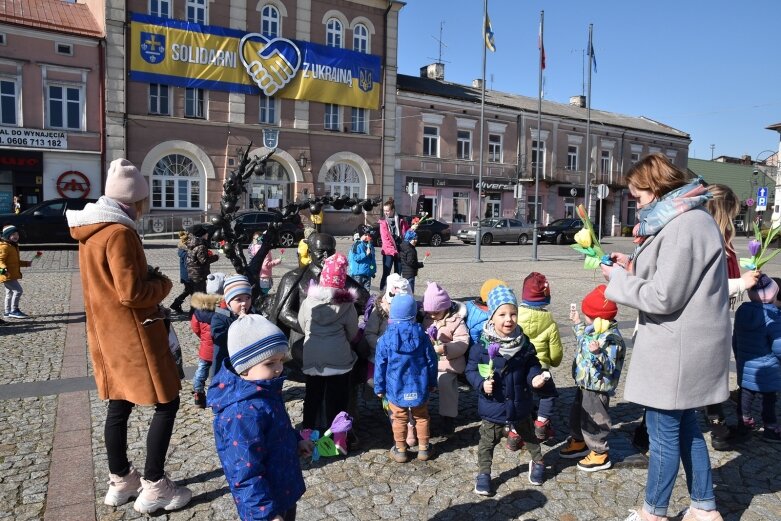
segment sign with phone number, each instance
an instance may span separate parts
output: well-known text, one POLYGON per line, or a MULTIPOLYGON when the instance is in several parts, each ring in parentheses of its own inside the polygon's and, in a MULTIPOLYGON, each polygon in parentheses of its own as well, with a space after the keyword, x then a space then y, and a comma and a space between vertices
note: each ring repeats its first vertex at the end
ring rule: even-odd
POLYGON ((0 127, 0 146, 6 146, 21 147, 43 149, 67 149, 67 135, 65 131, 53 130, 31 129, 16 127, 0 127))

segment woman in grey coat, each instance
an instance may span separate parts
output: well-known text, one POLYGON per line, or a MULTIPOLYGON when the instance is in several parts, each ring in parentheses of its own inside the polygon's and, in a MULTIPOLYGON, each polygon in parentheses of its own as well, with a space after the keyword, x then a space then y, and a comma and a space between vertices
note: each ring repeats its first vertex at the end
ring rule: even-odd
POLYGON ((651 154, 633 166, 627 175, 628 188, 637 201, 639 222, 633 231, 638 245, 632 256, 612 252, 613 266, 601 266, 608 283, 606 298, 638 310, 638 324, 624 391, 625 399, 646 407, 650 445, 648 475, 644 505, 627 520, 665 521, 680 462, 684 465, 691 502, 683 521, 718 521, 722 519, 716 508, 708 450, 696 420, 695 409, 727 400, 730 326, 727 273, 721 234, 713 219, 703 206, 710 196, 700 178, 691 181, 662 154, 651 154))

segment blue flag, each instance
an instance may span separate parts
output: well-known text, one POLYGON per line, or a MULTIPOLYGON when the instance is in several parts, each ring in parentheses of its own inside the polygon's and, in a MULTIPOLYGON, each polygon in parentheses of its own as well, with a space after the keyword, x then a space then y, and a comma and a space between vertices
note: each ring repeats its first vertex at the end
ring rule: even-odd
POLYGON ((490 20, 488 14, 486 13, 484 24, 484 29, 485 45, 490 51, 495 52, 494 34, 490 20))
POLYGON ((597 63, 595 54, 592 41, 589 41, 589 54, 591 58, 593 65, 593 69, 596 74, 597 71, 597 63))

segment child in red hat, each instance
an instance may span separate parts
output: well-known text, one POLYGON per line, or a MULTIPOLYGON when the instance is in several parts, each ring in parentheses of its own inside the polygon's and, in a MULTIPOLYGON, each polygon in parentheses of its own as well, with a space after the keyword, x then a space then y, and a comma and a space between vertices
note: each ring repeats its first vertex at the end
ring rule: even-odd
POLYGON ((571 459, 584 457, 577 464, 580 471, 593 472, 612 467, 607 439, 612 426, 608 409, 610 398, 615 394, 625 358, 625 344, 615 321, 617 305, 605 297, 606 285, 600 285, 588 294, 581 303, 581 309, 585 317, 584 325, 576 309, 571 310, 570 315, 577 341, 577 351, 573 365, 573 374, 577 389, 571 412, 570 437, 566 445, 559 453, 562 458, 571 459))

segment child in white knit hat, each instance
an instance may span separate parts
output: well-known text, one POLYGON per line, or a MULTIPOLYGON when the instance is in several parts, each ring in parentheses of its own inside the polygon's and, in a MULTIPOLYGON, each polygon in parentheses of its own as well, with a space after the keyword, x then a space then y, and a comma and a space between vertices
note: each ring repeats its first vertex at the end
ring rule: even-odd
POLYGON ((214 377, 215 384, 209 392, 208 402, 215 415, 213 424, 216 448, 240 518, 255 519, 260 511, 264 519, 294 519, 296 503, 304 493, 305 486, 298 456, 310 456, 314 445, 294 430, 285 407, 282 391, 284 381, 283 364, 288 354, 288 341, 280 329, 259 314, 242 315, 231 325, 228 332, 228 350, 232 367, 224 365, 214 377))

